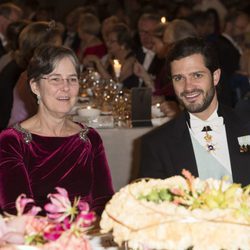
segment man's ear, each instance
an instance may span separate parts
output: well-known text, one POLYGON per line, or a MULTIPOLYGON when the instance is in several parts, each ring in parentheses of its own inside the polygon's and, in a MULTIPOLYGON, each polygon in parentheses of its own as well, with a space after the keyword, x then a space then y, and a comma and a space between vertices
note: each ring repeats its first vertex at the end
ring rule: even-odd
POLYGON ((219 68, 213 72, 213 78, 214 86, 216 86, 219 82, 221 74, 221 70, 219 68))

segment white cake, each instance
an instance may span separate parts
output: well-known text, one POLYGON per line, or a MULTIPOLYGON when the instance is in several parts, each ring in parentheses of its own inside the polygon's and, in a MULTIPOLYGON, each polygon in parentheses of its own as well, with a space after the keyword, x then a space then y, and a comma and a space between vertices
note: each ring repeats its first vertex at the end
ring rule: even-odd
POLYGON ((157 179, 143 180, 126 186, 113 196, 103 212, 100 224, 103 233, 112 232, 115 242, 120 245, 126 244, 133 249, 156 249, 183 250, 193 247, 193 250, 219 250, 223 249, 230 250, 250 250, 250 186, 243 189, 240 185, 210 179, 202 181, 186 173, 187 179, 180 176, 173 177, 163 180, 157 179))

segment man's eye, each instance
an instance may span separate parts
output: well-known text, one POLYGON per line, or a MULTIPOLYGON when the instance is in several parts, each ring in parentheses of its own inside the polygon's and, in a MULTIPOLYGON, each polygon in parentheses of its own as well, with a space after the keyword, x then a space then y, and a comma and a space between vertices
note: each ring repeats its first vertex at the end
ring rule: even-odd
POLYGON ((182 78, 182 76, 175 76, 171 79, 176 82, 181 80, 182 78))
POLYGON ((195 79, 198 79, 202 77, 203 75, 200 73, 194 73, 193 76, 195 79))

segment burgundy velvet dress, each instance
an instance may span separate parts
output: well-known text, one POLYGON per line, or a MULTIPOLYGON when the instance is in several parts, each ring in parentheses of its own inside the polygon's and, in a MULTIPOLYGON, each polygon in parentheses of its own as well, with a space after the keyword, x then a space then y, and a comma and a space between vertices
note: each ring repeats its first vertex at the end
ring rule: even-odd
POLYGON ((14 127, 4 130, 0 135, 0 206, 2 210, 15 213, 15 199, 22 193, 35 200, 35 204, 43 208, 48 201, 46 196, 50 193, 55 193, 55 187, 61 187, 67 190, 71 200, 76 196, 89 203, 91 208, 99 214, 103 211, 105 205, 114 193, 112 183, 109 167, 106 158, 102 141, 98 133, 92 128, 88 128, 80 124, 82 130, 77 134, 65 137, 49 137, 32 134, 20 127, 18 123, 14 127))

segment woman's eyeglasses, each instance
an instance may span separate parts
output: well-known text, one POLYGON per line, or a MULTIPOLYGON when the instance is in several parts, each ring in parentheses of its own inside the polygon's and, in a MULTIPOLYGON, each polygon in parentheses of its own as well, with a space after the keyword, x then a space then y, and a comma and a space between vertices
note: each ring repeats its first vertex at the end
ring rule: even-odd
POLYGON ((41 79, 44 79, 48 81, 48 83, 54 86, 60 87, 58 86, 63 86, 65 81, 71 86, 78 86, 79 84, 79 80, 77 76, 70 76, 66 78, 64 78, 60 75, 52 75, 45 77, 41 77, 41 79))

